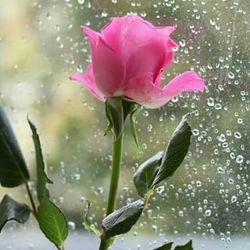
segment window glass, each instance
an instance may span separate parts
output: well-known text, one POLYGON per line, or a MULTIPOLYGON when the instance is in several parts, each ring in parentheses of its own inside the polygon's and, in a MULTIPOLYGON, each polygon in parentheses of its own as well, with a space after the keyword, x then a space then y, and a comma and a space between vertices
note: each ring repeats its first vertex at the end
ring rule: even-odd
MULTIPOLYGON (((190 69, 199 73, 206 81, 206 90, 204 94, 183 94, 159 109, 151 110, 143 108, 136 118, 141 150, 138 151, 128 126, 126 132, 118 203, 119 207, 138 197, 131 178, 137 166, 150 156, 165 148, 169 137, 183 115, 190 113, 189 120, 193 130, 192 142, 186 159, 172 178, 157 189, 157 193, 137 225, 130 233, 117 239, 112 249, 152 249, 167 240, 173 240, 179 244, 193 238, 194 250, 225 249, 250 249, 250 243, 250 199, 249 195, 250 109, 249 87, 250 81, 250 2, 246 0, 209 0, 39 0, 2 0, 0 11, 0 104, 5 107, 32 173, 35 177, 34 153, 31 135, 27 121, 27 115, 37 126, 47 163, 49 177, 55 182, 50 187, 51 195, 66 214, 70 229, 70 236, 66 243, 66 249, 97 249, 99 242, 96 237, 84 230, 82 224, 83 212, 88 200, 91 201, 90 220, 98 226, 105 212, 108 191, 111 161, 111 136, 103 136, 107 124, 103 104, 91 95, 79 84, 69 81, 68 77, 75 71, 83 72, 90 60, 89 49, 86 38, 82 37, 81 26, 88 26, 98 31, 110 18, 131 13, 139 15, 157 25, 176 25, 177 29, 172 37, 179 45, 173 65, 165 71, 163 83, 171 79, 177 74, 190 69)), ((24 225, 10 222, 0 235, 0 249, 55 249, 42 235, 33 219, 24 225)), ((7 192, 20 201, 29 202, 23 187, 11 190, 0 187, 0 199, 7 192)))

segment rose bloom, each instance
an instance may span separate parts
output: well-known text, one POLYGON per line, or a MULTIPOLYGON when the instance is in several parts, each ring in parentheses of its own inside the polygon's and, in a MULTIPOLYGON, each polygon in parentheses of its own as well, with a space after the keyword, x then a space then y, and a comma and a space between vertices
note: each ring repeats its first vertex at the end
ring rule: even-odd
POLYGON ((168 67, 172 64, 174 56, 173 49, 177 48, 177 44, 170 38, 170 34, 175 31, 175 27, 171 26, 156 26, 136 15, 128 15, 126 16, 113 18, 107 25, 102 28, 99 33, 87 27, 83 27, 83 34, 87 36, 91 49, 91 55, 92 61, 88 66, 86 72, 83 74, 79 72, 73 74, 69 79, 81 82, 95 97, 102 101, 110 97, 119 96, 126 100, 138 103, 148 108, 157 108, 162 106, 174 97, 183 92, 204 91, 204 81, 193 71, 186 71, 178 75, 162 88, 160 84, 164 69, 168 67))

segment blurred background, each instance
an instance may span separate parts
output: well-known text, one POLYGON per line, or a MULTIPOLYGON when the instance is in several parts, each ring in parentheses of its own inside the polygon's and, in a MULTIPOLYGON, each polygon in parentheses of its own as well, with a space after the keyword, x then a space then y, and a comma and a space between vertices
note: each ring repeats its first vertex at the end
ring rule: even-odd
MULTIPOLYGON (((250 4, 249 0, 117 0, 0 0, 0 105, 4 107, 9 116, 32 175, 35 175, 34 153, 31 135, 27 122, 27 115, 37 126, 47 163, 48 175, 55 182, 50 187, 51 195, 67 216, 71 230, 71 240, 75 245, 70 249, 84 249, 84 244, 91 244, 86 249, 96 249, 97 239, 85 232, 82 226, 83 213, 87 200, 91 200, 92 206, 90 213, 92 222, 99 226, 105 211, 109 182, 111 159, 111 136, 103 136, 107 124, 103 105, 79 85, 68 80, 69 75, 76 71, 84 71, 90 59, 87 41, 81 34, 82 24, 98 31, 111 17, 135 13, 157 25, 177 25, 177 30, 172 36, 179 45, 174 63, 166 72, 162 83, 166 82, 178 73, 191 69, 199 73, 206 81, 206 94, 184 94, 174 99, 162 108, 155 110, 142 109, 136 118, 139 137, 142 150, 138 151, 128 127, 126 133, 119 196, 117 205, 121 206, 139 197, 133 185, 132 176, 139 164, 160 150, 165 150, 168 139, 184 113, 193 112, 189 119, 194 134, 189 152, 182 165, 172 178, 159 187, 148 209, 128 236, 120 237, 113 249, 151 249, 170 239, 183 243, 183 239, 194 238, 195 250, 206 249, 250 249, 250 179, 249 175, 250 159, 250 100, 249 96, 250 72, 250 4), (127 242, 131 242, 128 248, 127 242)), ((37 224, 32 220, 25 225, 10 223, 0 236, 0 249, 38 249, 44 244, 48 244, 47 249, 55 249, 41 236, 41 243, 28 235, 32 227, 36 233, 37 224)), ((8 192, 19 201, 29 203, 24 188, 8 189, 0 187, 0 199, 8 192)))

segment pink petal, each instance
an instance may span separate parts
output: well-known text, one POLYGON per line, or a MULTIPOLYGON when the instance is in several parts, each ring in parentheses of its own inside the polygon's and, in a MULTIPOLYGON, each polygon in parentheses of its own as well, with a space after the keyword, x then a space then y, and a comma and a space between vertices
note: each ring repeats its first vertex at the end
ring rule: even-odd
POLYGON ((154 84, 159 87, 160 87, 162 76, 163 78, 164 73, 163 69, 160 69, 158 74, 155 80, 154 79, 154 84))
POLYGON ((144 73, 131 79, 126 85, 124 90, 124 94, 125 98, 132 100, 138 103, 142 103, 142 102, 146 101, 151 98, 150 95, 151 97, 150 89, 147 88, 151 85, 152 85, 152 73, 150 72, 148 73, 144 73))
POLYGON ((166 38, 166 39, 169 38, 170 34, 176 30, 176 27, 172 26, 158 26, 157 28, 156 26, 157 32, 158 32, 166 38))
POLYGON ((93 71, 95 82, 100 91, 106 96, 111 96, 116 95, 117 92, 121 92, 122 87, 124 79, 125 71, 125 67, 122 59, 110 46, 101 36, 103 35, 87 27, 83 27, 83 34, 86 35, 89 41, 91 48, 93 71))
POLYGON ((143 38, 144 41, 145 35, 147 35, 147 31, 145 34, 145 29, 150 29, 154 28, 152 24, 146 21, 140 17, 136 15, 128 15, 126 16, 120 17, 116 17, 112 18, 110 22, 102 28, 101 33, 104 39, 114 50, 119 51, 124 50, 124 52, 128 49, 123 47, 125 46, 126 48, 126 44, 128 41, 131 45, 131 41, 134 45, 135 41, 139 40, 139 44, 143 38))
POLYGON ((97 45, 99 38, 101 35, 101 34, 93 30, 88 27, 83 27, 83 33, 86 37, 87 36, 88 39, 90 44, 91 49, 91 53, 93 53, 94 50, 97 45))
POLYGON ((173 49, 178 48, 178 44, 173 40, 170 38, 167 40, 166 46, 167 44, 167 49, 168 51, 172 51, 173 49))
POLYGON ((166 44, 166 55, 165 62, 163 67, 165 68, 171 64, 173 60, 174 56, 174 54, 173 50, 176 48, 178 48, 178 46, 175 42, 175 41, 170 38, 168 38, 166 44))
POLYGON ((172 26, 168 26, 164 27, 157 27, 157 32, 161 34, 163 38, 164 40, 165 38, 166 44, 166 48, 167 52, 171 52, 174 50, 172 49, 178 48, 178 44, 173 40, 170 37, 171 33, 175 31, 176 29, 176 27, 172 26))
POLYGON ((99 38, 98 43, 92 55, 93 71, 95 79, 96 84, 99 90, 107 97, 116 95, 122 91, 125 74, 125 66, 121 56, 108 46, 106 42, 100 37, 99 38))
POLYGON ((116 51, 120 53, 125 60, 130 57, 130 56, 138 47, 143 46, 151 42, 152 38, 154 41, 156 37, 162 36, 156 30, 154 26, 140 17, 136 15, 128 15, 126 16, 113 18, 110 23, 109 23, 102 29, 101 33, 104 40, 116 51))
POLYGON ((166 47, 165 54, 165 58, 161 65, 159 65, 158 74, 155 78, 155 81, 154 81, 157 86, 160 86, 160 81, 163 73, 162 71, 171 65, 174 59, 174 54, 173 49, 177 48, 178 46, 175 42, 174 40, 173 40, 169 37, 172 32, 175 31, 175 27, 171 26, 166 26, 168 27, 157 27, 157 32, 158 32, 162 35, 164 40, 166 41, 165 43, 166 47))
POLYGON ((103 27, 101 31, 102 36, 107 43, 108 43, 111 48, 116 51, 120 51, 121 45, 120 40, 121 34, 123 27, 122 19, 118 17, 114 17, 116 18, 112 18, 110 22, 103 27))
POLYGON ((106 100, 105 99, 103 95, 97 88, 95 83, 93 73, 92 66, 93 65, 89 64, 85 73, 86 74, 83 74, 79 72, 73 73, 75 74, 71 75, 69 79, 72 80, 78 81, 82 83, 96 98, 102 101, 106 100))
POLYGON ((204 82, 196 73, 191 71, 187 71, 173 79, 167 86, 162 89, 153 83, 152 78, 152 74, 148 73, 143 74, 139 77, 132 78, 128 85, 128 88, 126 88, 125 95, 128 100, 132 100, 148 108, 158 108, 164 105, 174 97, 183 92, 204 91, 204 82))
POLYGON ((157 37, 157 33, 155 27, 150 22, 146 21, 140 17, 135 15, 129 15, 125 17, 120 18, 123 26, 122 35, 123 36, 119 38, 121 38, 125 44, 122 45, 125 46, 131 45, 135 46, 140 46, 150 42, 149 38, 153 39, 151 38, 157 37))
POLYGON ((175 96, 183 92, 192 92, 197 91, 204 92, 205 87, 204 80, 199 77, 194 71, 187 71, 177 76, 168 83, 163 89, 173 96, 175 96))
POLYGON ((134 15, 128 15, 123 17, 115 17, 102 29, 101 34, 103 38, 108 44, 112 48, 121 55, 126 65, 126 78, 125 82, 138 74, 140 75, 145 72, 153 72, 153 80, 157 80, 159 86, 159 75, 162 68, 165 68, 172 63, 174 55, 173 50, 177 45, 169 36, 176 28, 172 26, 162 27, 157 27, 138 16, 134 15))
POLYGON ((139 76, 145 72, 152 72, 153 82, 157 76, 165 60, 165 53, 163 43, 156 38, 152 38, 148 43, 141 46, 137 47, 137 49, 132 52, 128 60, 127 61, 127 68, 126 79, 130 79, 139 75, 139 76))
POLYGON ((166 103, 171 99, 171 96, 168 96, 166 92, 161 89, 157 86, 153 84, 152 77, 152 73, 145 73, 140 76, 138 76, 130 80, 130 82, 126 89, 125 94, 127 100, 133 101, 140 104, 145 107, 150 108, 157 108, 164 105, 166 103))
POLYGON ((161 61, 161 65, 160 63, 158 69, 155 70, 155 74, 154 83, 155 85, 160 86, 161 79, 164 72, 163 70, 170 66, 172 63, 174 59, 174 53, 171 49, 171 51, 165 52, 165 56, 163 61, 161 61))
POLYGON ((174 59, 174 52, 172 51, 168 51, 170 52, 165 52, 164 55, 164 59, 160 61, 159 62, 158 68, 155 69, 154 77, 154 81, 155 85, 160 86, 161 79, 164 72, 162 71, 171 65, 174 59))
POLYGON ((144 20, 138 16, 133 15, 129 15, 124 17, 119 18, 115 18, 110 25, 105 28, 104 33, 105 39, 111 30, 116 30, 115 36, 119 38, 115 43, 119 43, 120 47, 116 46, 124 60, 126 64, 126 82, 131 78, 135 77, 136 75, 140 75, 146 72, 153 72, 153 78, 156 78, 162 65, 164 64, 166 47, 165 45, 166 41, 161 34, 157 32, 156 28, 150 23, 144 20))

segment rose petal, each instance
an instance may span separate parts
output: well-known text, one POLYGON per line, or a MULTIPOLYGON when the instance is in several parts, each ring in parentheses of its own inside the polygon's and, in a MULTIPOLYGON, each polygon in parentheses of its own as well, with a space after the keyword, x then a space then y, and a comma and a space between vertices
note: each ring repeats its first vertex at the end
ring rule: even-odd
POLYGON ((164 69, 172 63, 174 56, 173 49, 179 46, 170 38, 170 35, 176 28, 171 26, 163 27, 156 26, 135 15, 127 15, 129 16, 115 18, 101 30, 101 34, 85 27, 82 32, 87 36, 91 47, 92 55, 92 63, 91 72, 85 74, 84 76, 74 75, 70 78, 86 82, 88 87, 94 94, 100 98, 115 96, 122 96, 126 99, 134 101, 150 108, 156 108, 163 105, 175 96, 185 91, 191 92, 196 90, 200 91, 204 91, 204 82, 195 72, 187 71, 173 79, 166 87, 160 89, 160 82, 164 69))
POLYGON ((176 27, 174 26, 157 26, 156 28, 157 32, 161 34, 161 35, 167 39, 169 38, 170 34, 174 32, 176 29, 176 27))
POLYGON ((132 100, 148 108, 158 108, 164 105, 174 97, 183 92, 204 91, 204 82, 196 73, 191 71, 187 71, 173 79, 167 86, 162 89, 154 84, 153 84, 152 80, 152 76, 150 73, 146 73, 138 77, 133 78, 130 82, 127 89, 126 88, 125 94, 128 100, 132 100))
POLYGON ((131 53, 138 49, 137 47, 143 46, 149 43, 151 39, 155 40, 155 37, 162 36, 156 30, 154 26, 149 22, 146 21, 140 17, 136 15, 128 15, 126 16, 113 18, 102 30, 101 33, 103 38, 109 45, 111 47, 116 51, 120 53, 125 60, 130 57, 131 53))
POLYGON ((163 39, 161 34, 157 32, 156 28, 150 23, 137 16, 130 15, 120 21, 123 25, 122 36, 120 36, 120 43, 122 43, 121 53, 126 63, 127 68, 126 73, 126 81, 136 76, 136 75, 140 75, 146 72, 153 72, 153 78, 154 80, 157 76, 161 67, 164 63, 165 51, 165 40, 163 39))
POLYGON ((165 52, 165 56, 163 61, 161 61, 161 63, 159 65, 158 69, 155 70, 156 73, 155 74, 154 84, 158 86, 160 86, 162 75, 163 77, 164 69, 165 69, 171 65, 174 59, 174 52, 172 51, 168 51, 170 52, 165 52))
POLYGON ((118 17, 114 17, 116 18, 112 18, 110 22, 102 28, 101 32, 102 36, 112 49, 118 52, 119 50, 120 52, 121 44, 120 42, 121 38, 121 34, 123 27, 122 18, 118 17))
POLYGON ((83 31, 82 29, 83 35, 87 36, 91 49, 92 54, 98 42, 99 38, 101 35, 101 34, 93 30, 88 27, 83 27, 83 31))
POLYGON ((93 67, 93 72, 96 84, 102 93, 106 96, 114 96, 117 92, 121 93, 121 91, 124 79, 125 71, 125 66, 122 59, 107 43, 101 36, 103 35, 87 27, 83 27, 83 34, 87 36, 91 47, 91 51, 93 67))
POLYGON ((162 35, 166 42, 165 41, 166 48, 165 53, 165 57, 164 61, 160 64, 158 70, 155 71, 159 73, 157 75, 155 78, 154 83, 158 86, 160 86, 160 81, 163 73, 163 69, 165 69, 171 65, 174 59, 174 54, 173 49, 177 48, 178 46, 175 42, 174 40, 173 40, 169 37, 171 33, 175 31, 176 28, 172 26, 169 26, 165 27, 157 27, 157 32, 158 32, 162 35))
POLYGON ((177 45, 169 36, 176 28, 172 26, 162 27, 156 27, 149 22, 136 15, 126 15, 128 16, 114 18, 102 29, 101 34, 104 39, 115 51, 121 55, 126 65, 126 78, 125 82, 131 78, 136 76, 136 74, 140 75, 145 72, 153 72, 153 80, 158 79, 157 83, 159 86, 159 75, 162 68, 165 68, 172 63, 174 55, 172 51, 177 45))
POLYGON ((153 85, 152 77, 152 73, 144 73, 143 75, 135 77, 136 78, 131 79, 127 89, 126 89, 125 93, 127 100, 130 100, 140 104, 145 107, 150 108, 157 108, 163 105, 168 102, 171 98, 167 93, 154 84, 153 85))
POLYGON ((135 46, 140 46, 150 41, 149 38, 153 38, 158 35, 157 34, 155 27, 149 22, 136 15, 129 15, 121 19, 122 25, 123 25, 122 36, 123 43, 126 43, 131 44, 135 46))
POLYGON ((177 76, 168 83, 163 89, 173 96, 175 96, 181 93, 182 92, 192 92, 197 91, 204 92, 205 87, 204 80, 199 77, 194 71, 187 71, 177 76))
POLYGON ((101 33, 105 41, 116 51, 123 52, 121 51, 126 52, 128 48, 127 49, 126 44, 128 41, 130 45, 135 44, 136 41, 140 43, 143 41, 141 40, 145 41, 145 37, 148 33, 144 33, 145 29, 153 29, 154 27, 152 24, 146 21, 140 17, 136 15, 126 15, 128 16, 118 17, 112 18, 110 22, 102 28, 101 33))
POLYGON ((165 60, 165 53, 163 45, 163 43, 156 38, 152 38, 151 41, 146 44, 139 47, 130 55, 130 57, 127 62, 127 66, 126 79, 130 79, 145 72, 152 72, 153 82, 159 73, 159 71, 165 60))
POLYGON ((106 100, 105 99, 103 95, 97 88, 95 83, 93 73, 92 66, 93 65, 89 64, 85 73, 86 74, 83 74, 79 72, 77 72, 72 75, 71 75, 69 79, 72 80, 78 81, 82 83, 87 89, 88 90, 98 99, 102 101, 106 100))
POLYGON ((120 94, 122 90, 125 76, 125 66, 121 56, 108 46, 106 42, 100 37, 99 38, 98 43, 92 55, 93 70, 96 84, 99 90, 107 97, 112 96, 116 96, 118 92, 120 94))

